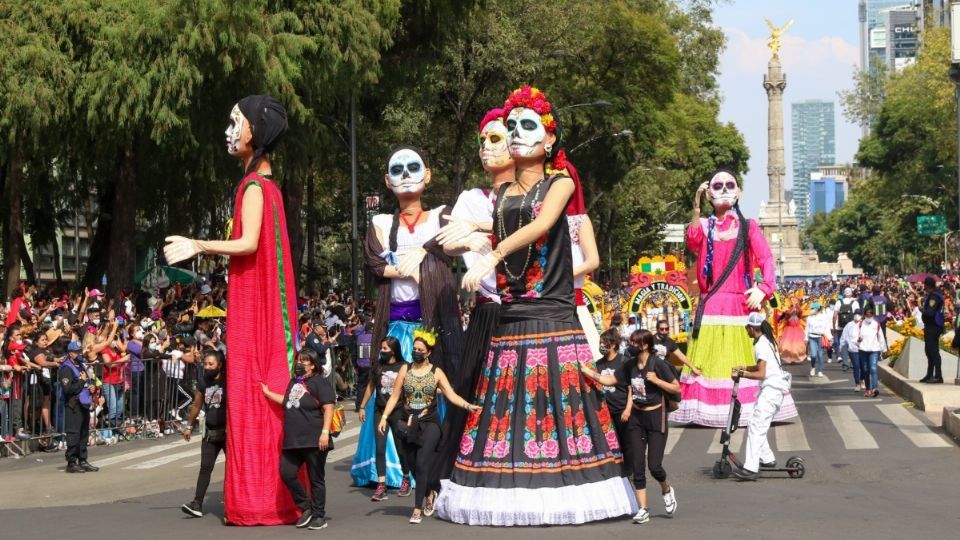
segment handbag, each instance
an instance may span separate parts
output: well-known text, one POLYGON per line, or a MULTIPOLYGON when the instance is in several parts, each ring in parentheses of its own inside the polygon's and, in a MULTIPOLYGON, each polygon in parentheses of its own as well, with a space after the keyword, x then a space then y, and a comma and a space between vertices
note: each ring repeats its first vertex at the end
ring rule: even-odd
POLYGON ((821 347, 825 349, 829 349, 832 345, 832 340, 827 334, 823 334, 820 338, 820 343, 821 347))
MULTIPOLYGON (((334 411, 330 428, 330 436, 334 438, 338 437, 342 432, 343 428, 347 423, 344 406, 340 403, 336 403, 334 406, 334 411)), ((323 404, 313 394, 304 383, 304 391, 313 398, 319 408, 322 410, 323 404)))

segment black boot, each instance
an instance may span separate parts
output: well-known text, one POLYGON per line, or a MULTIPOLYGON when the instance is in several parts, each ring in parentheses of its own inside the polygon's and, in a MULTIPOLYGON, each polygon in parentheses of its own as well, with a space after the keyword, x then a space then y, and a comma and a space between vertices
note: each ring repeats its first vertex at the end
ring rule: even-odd
POLYGON ((79 466, 82 467, 85 472, 95 472, 100 471, 98 467, 94 466, 85 460, 79 463, 79 466))
POLYGON ((67 468, 66 466, 65 472, 70 473, 86 473, 85 469, 77 463, 68 463, 67 468))

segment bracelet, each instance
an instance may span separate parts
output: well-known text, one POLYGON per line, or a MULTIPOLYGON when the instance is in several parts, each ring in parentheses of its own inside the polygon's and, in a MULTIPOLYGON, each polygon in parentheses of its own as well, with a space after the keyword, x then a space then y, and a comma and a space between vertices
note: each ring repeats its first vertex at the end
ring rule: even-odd
POLYGON ((330 430, 328 429, 323 429, 321 433, 323 436, 323 434, 327 434, 327 436, 330 432, 330 430))

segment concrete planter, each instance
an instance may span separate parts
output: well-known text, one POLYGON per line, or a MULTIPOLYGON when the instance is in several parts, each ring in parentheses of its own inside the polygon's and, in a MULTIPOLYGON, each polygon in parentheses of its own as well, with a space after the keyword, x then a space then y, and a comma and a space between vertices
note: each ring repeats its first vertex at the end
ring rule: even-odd
MULTIPOLYGON (((927 364, 924 341, 912 336, 907 338, 904 348, 892 369, 904 378, 910 380, 918 380, 926 375, 927 364)), ((945 384, 951 384, 957 376, 957 367, 958 357, 941 349, 942 368, 945 384)), ((901 334, 888 329, 887 334, 888 343, 892 343, 903 338, 901 334)))

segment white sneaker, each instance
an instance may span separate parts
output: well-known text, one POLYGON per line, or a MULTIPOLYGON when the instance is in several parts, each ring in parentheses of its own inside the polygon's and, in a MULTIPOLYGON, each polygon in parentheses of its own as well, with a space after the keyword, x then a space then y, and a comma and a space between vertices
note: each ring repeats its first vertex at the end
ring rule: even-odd
POLYGON ((676 501, 674 488, 671 486, 667 493, 663 493, 663 498, 666 512, 668 516, 672 516, 676 510, 677 506, 677 501, 676 501))
POLYGON ((817 372, 817 376, 820 377, 824 377, 824 376, 823 372, 817 372))
POLYGON ((859 392, 862 391, 861 385, 859 384, 858 384, 854 387, 853 391, 855 392, 859 392))
POLYGON ((832 359, 830 358, 828 358, 827 361, 828 364, 832 363, 832 359))
POLYGON ((633 523, 640 524, 648 523, 650 520, 650 516, 648 511, 644 508, 640 508, 638 512, 637 512, 632 519, 633 523))
POLYGON ((815 368, 811 368, 809 376, 810 375, 811 377, 816 376, 816 370, 815 368))

